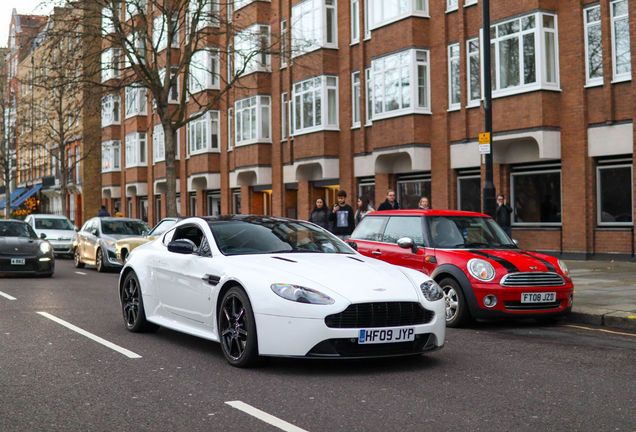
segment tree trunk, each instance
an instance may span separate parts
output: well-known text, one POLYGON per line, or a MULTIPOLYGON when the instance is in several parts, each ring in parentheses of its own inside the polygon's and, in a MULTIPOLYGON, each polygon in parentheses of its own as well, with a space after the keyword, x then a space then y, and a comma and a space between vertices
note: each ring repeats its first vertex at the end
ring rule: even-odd
POLYGON ((166 217, 175 217, 179 216, 177 212, 176 197, 177 192, 176 187, 176 148, 174 128, 169 114, 162 116, 162 123, 164 130, 165 156, 166 172, 166 184, 167 188, 166 197, 166 217))

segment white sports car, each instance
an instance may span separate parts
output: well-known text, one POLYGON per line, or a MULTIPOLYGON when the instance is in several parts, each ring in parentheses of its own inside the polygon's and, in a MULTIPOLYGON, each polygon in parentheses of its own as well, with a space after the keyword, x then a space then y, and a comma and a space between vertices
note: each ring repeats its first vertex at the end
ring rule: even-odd
POLYGON ((259 356, 331 358, 357 358, 413 355, 440 349, 445 342, 445 307, 442 290, 432 279, 420 272, 362 256, 327 231, 308 222, 266 216, 233 215, 185 219, 157 239, 133 250, 121 272, 119 283, 119 293, 125 324, 131 332, 156 330, 160 326, 219 342, 229 363, 240 368, 254 364, 259 356))

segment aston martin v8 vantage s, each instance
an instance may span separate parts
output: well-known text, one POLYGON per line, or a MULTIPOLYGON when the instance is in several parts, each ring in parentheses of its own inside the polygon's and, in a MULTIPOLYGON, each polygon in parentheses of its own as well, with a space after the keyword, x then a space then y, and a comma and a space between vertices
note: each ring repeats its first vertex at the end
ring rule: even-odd
POLYGON ((316 358, 358 358, 415 355, 440 349, 444 345, 445 327, 445 310, 443 291, 432 279, 420 272, 387 264, 359 254, 330 233, 308 222, 264 216, 231 215, 184 219, 154 241, 138 247, 132 251, 120 274, 119 293, 125 325, 131 331, 155 330, 160 326, 219 342, 228 363, 238 367, 249 367, 261 356, 311 357, 316 358))

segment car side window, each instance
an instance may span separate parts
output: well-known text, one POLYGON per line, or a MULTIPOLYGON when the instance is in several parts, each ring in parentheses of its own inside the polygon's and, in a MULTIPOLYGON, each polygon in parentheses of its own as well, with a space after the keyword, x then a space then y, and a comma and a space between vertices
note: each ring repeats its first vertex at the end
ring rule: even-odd
POLYGON ((201 246, 204 235, 203 231, 199 227, 195 225, 187 225, 185 226, 181 226, 175 230, 175 233, 172 239, 172 241, 180 240, 184 239, 192 241, 198 249, 201 246))
POLYGON ((359 223, 352 235, 351 238, 355 240, 372 241, 380 242, 383 234, 383 228, 388 218, 389 217, 381 217, 367 216, 359 223))
POLYGON ((421 216, 392 216, 389 220, 384 231, 382 241, 386 243, 396 243, 400 238, 409 237, 413 239, 415 245, 424 247, 423 225, 421 216))
POLYGON ((169 231, 163 236, 162 243, 163 245, 167 247, 167 246, 172 240, 176 230, 174 229, 173 229, 169 231))
POLYGON ((81 229, 81 231, 87 231, 89 230, 91 225, 93 221, 92 220, 88 220, 83 226, 81 229))

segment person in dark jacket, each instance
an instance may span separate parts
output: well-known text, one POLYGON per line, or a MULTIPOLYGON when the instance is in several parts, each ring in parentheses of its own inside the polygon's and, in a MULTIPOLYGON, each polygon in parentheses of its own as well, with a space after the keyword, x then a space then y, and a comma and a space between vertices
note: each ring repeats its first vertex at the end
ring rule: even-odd
POLYGON ((322 197, 318 197, 315 202, 315 206, 309 217, 309 221, 325 229, 329 230, 329 217, 328 210, 324 203, 324 199, 322 197))
POLYGON ((389 189, 387 193, 387 199, 378 207, 378 211, 389 210, 396 210, 400 208, 398 203, 396 199, 396 194, 394 190, 390 189, 389 189))
POLYGON ((97 215, 99 217, 110 217, 110 213, 107 211, 105 206, 103 204, 97 215))
POLYGON ((355 226, 354 211, 352 207, 345 202, 347 194, 344 190, 340 190, 337 195, 338 203, 333 205, 329 214, 329 220, 333 222, 332 233, 343 240, 350 238, 355 226))
POLYGON ((502 227, 507 234, 511 237, 511 216, 512 210, 511 206, 507 205, 506 199, 501 194, 497 196, 497 206, 495 218, 496 222, 502 227))

